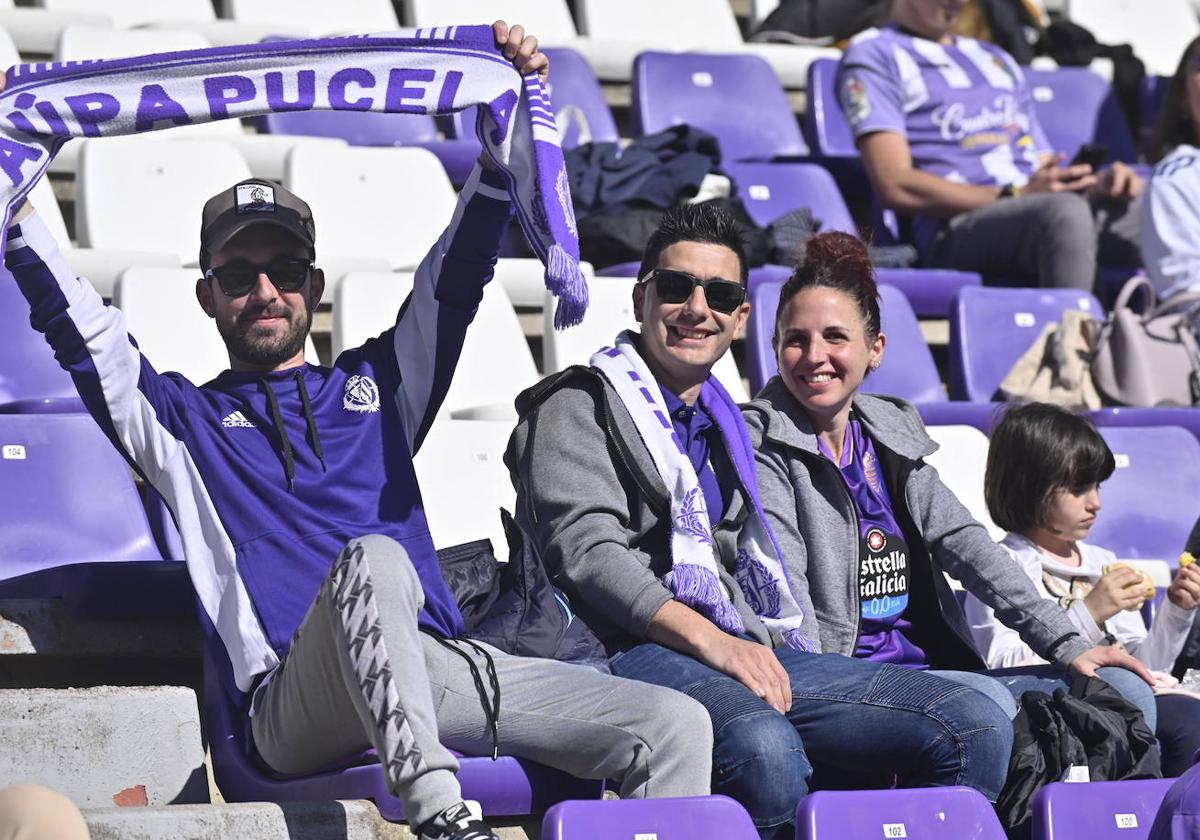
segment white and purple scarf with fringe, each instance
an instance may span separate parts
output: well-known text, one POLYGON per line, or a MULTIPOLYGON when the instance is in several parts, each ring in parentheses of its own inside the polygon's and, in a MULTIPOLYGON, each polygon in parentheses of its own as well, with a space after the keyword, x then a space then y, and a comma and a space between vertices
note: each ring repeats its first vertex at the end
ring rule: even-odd
POLYGON ((559 298, 554 324, 560 328, 580 323, 587 305, 587 287, 578 263, 578 239, 562 153, 547 90, 536 76, 521 76, 495 45, 492 27, 479 25, 396 31, 392 33, 223 47, 118 59, 16 65, 7 72, 8 85, 0 97, 0 190, 5 209, 5 230, 15 207, 46 170, 55 152, 70 138, 127 135, 190 124, 296 110, 359 110, 440 115, 479 105, 476 130, 485 151, 504 176, 526 239, 546 266, 546 287, 559 298))
MULTIPOLYGON (((604 376, 629 412, 670 495, 672 521, 669 544, 673 569, 664 576, 664 582, 679 601, 695 609, 727 633, 744 633, 744 624, 721 581, 705 500, 697 475, 670 421, 659 387, 638 351, 633 333, 626 331, 617 336, 616 346, 602 349, 591 357, 590 364, 604 376)), ((766 521, 758 494, 754 453, 738 406, 715 377, 709 376, 698 398, 720 432, 741 486, 750 501, 751 511, 739 534, 735 577, 750 608, 765 624, 776 643, 800 650, 815 650, 815 645, 801 632, 802 612, 788 583, 777 542, 766 521)))

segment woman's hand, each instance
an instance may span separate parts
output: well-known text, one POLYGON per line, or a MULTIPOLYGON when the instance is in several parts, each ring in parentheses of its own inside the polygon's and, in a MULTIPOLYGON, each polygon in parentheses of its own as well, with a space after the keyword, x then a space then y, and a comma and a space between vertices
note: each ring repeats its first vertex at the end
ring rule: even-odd
POLYGON ((1146 587, 1142 573, 1128 566, 1123 565, 1112 568, 1104 574, 1093 589, 1083 600, 1094 621, 1099 626, 1122 611, 1139 607, 1146 597, 1146 587))

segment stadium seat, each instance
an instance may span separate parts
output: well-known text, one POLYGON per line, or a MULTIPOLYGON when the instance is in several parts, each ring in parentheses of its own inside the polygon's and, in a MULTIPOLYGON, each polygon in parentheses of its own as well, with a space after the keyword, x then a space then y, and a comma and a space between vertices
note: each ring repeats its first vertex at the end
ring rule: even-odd
POLYGON ((167 142, 139 137, 117 137, 86 143, 80 155, 80 165, 76 185, 76 235, 80 246, 108 249, 163 252, 175 255, 185 266, 198 263, 198 227, 204 202, 215 193, 251 175, 242 156, 230 145, 214 140, 184 140, 167 142))
MULTIPOLYGON (((547 374, 560 371, 574 364, 587 365, 592 354, 604 347, 612 345, 618 333, 626 329, 637 330, 632 301, 633 278, 606 277, 592 281, 589 289, 591 300, 582 324, 560 331, 553 329, 553 300, 547 291, 544 313, 543 366, 547 374)), ((731 349, 714 366, 713 373, 735 401, 744 402, 750 398, 737 366, 731 349)))
POLYGON ((796 818, 796 840, 877 840, 881 838, 920 838, 924 840, 960 840, 967 837, 976 840, 1004 840, 1006 836, 990 803, 977 791, 964 787, 942 787, 936 788, 863 791, 822 791, 811 793, 799 802, 796 818))
POLYGON ((1025 74, 1037 117, 1054 150, 1063 154, 1068 161, 1083 144, 1091 142, 1101 143, 1108 147, 1110 160, 1136 163, 1138 158, 1136 143, 1111 85, 1095 73, 1085 67, 1064 67, 1054 70, 1026 69, 1025 74))
POLYGON ((200 33, 210 42, 217 45, 232 45, 254 42, 273 34, 304 34, 294 25, 286 26, 287 16, 277 20, 285 26, 261 26, 218 19, 211 0, 172 0, 167 4, 153 0, 37 0, 47 10, 67 14, 92 13, 98 12, 110 18, 113 26, 122 29, 137 27, 160 29, 185 29, 200 33))
POLYGON ((19 290, 11 273, 5 268, 0 268, 0 332, 5 336, 4 349, 0 357, 0 413, 82 412, 84 408, 72 379, 59 365, 43 335, 35 331, 30 324, 30 306, 19 290))
POLYGON ((1005 531, 994 524, 988 511, 984 495, 984 480, 989 443, 987 436, 978 427, 966 425, 929 425, 926 430, 939 447, 938 451, 923 459, 937 470, 943 482, 954 494, 976 520, 984 525, 995 540, 1003 538, 1005 531))
POLYGON ((1195 10, 1189 0, 1088 0, 1067 3, 1067 18, 1086 29, 1102 44, 1129 44, 1137 57, 1144 62, 1147 74, 1172 76, 1180 57, 1189 42, 1200 33, 1200 23, 1195 10))
MULTIPOLYGON (((454 378, 441 409, 442 413, 460 419, 489 419, 515 421, 516 417, 513 401, 518 393, 538 381, 536 366, 519 322, 503 286, 494 282, 488 285, 474 321, 468 330, 454 378)), ((346 276, 333 298, 332 351, 335 358, 345 349, 355 347, 393 325, 400 307, 412 288, 413 274, 406 272, 387 274, 351 274, 346 276)))
POLYGON ((635 39, 624 33, 611 40, 579 36, 567 0, 447 0, 403 0, 406 20, 412 26, 429 27, 454 24, 490 22, 498 18, 511 22, 519 22, 538 37, 539 43, 548 47, 569 47, 582 53, 600 78, 616 81, 629 81, 634 56, 643 49, 664 48, 665 39, 650 40, 650 36, 640 36, 635 39))
POLYGON ((515 424, 510 420, 458 420, 443 416, 434 423, 413 459, 426 516, 435 547, 446 548, 483 539, 490 539, 496 557, 502 561, 508 558, 507 542, 498 511, 502 507, 512 512, 515 506, 515 490, 502 459, 515 424))
MULTIPOLYGON (((200 275, 199 268, 177 268, 133 267, 121 273, 114 290, 113 302, 124 314, 129 330, 143 354, 158 372, 177 371, 197 385, 207 382, 229 367, 228 353, 213 321, 204 312, 195 298, 195 284, 200 275)), ((306 345, 306 357, 316 364, 317 355, 310 335, 306 345)))
POLYGON ((727 0, 586 0, 577 0, 576 8, 580 31, 592 37, 610 40, 628 38, 628 33, 657 33, 657 38, 663 45, 655 49, 688 50, 722 53, 752 53, 768 62, 784 86, 793 89, 805 88, 809 66, 815 59, 840 55, 839 51, 831 48, 788 44, 744 43, 732 8, 727 0))
POLYGON ((550 85, 550 94, 559 130, 561 144, 565 150, 587 142, 615 142, 619 140, 618 129, 599 82, 586 58, 576 50, 568 47, 549 47, 542 50, 550 60, 553 69, 550 85))
MULTIPOLYGON (((532 257, 502 257, 496 263, 494 281, 503 286, 513 306, 519 308, 542 310, 546 290, 545 281, 545 268, 539 259, 532 257)), ((589 287, 593 284, 594 270, 590 262, 581 261, 580 268, 589 287)), ((557 298, 554 298, 551 313, 557 306, 557 298)))
POLYGON ((859 157, 851 128, 842 111, 836 87, 836 77, 840 60, 833 58, 815 60, 809 68, 808 91, 808 105, 803 115, 803 123, 807 139, 815 155, 822 158, 850 158, 855 159, 859 157))
MULTIPOLYGON (((967 424, 984 431, 990 429, 993 407, 963 402, 947 402, 935 363, 911 306, 902 291, 883 282, 879 287, 882 329, 887 339, 882 365, 864 382, 863 391, 898 396, 916 404, 925 422, 937 424, 967 424)), ((771 340, 774 333, 779 294, 789 272, 781 267, 769 266, 753 270, 756 279, 751 284, 750 296, 752 305, 746 340, 746 365, 752 393, 756 393, 777 371, 771 340)))
MULTIPOLYGON (((821 231, 837 230, 858 235, 858 229, 832 175, 817 164, 776 162, 772 163, 730 163, 722 165, 738 185, 738 194, 754 221, 764 228, 786 213, 802 207, 810 209, 821 231)), ((876 272, 879 283, 893 285, 902 291, 917 314, 924 317, 945 317, 949 312, 960 288, 965 285, 979 285, 983 281, 977 273, 940 269, 918 268, 878 268, 876 272)), ((780 273, 771 266, 754 271, 755 282, 761 277, 773 277, 780 273)))
POLYGON ((112 17, 93 7, 84 12, 57 12, 42 8, 18 7, 14 0, 0 0, 0 29, 4 34, 0 38, 0 52, 5 52, 10 41, 15 45, 11 57, 7 54, 0 55, 4 68, 20 62, 15 52, 48 56, 54 53, 61 31, 67 26, 79 24, 98 26, 113 26, 112 17))
POLYGON ((768 63, 755 55, 649 52, 644 52, 636 57, 631 85, 633 132, 638 135, 652 134, 681 123, 706 130, 718 138, 723 161, 767 160, 806 156, 808 152, 782 86, 768 63))
POLYGON ((1200 518, 1200 443, 1186 430, 1176 427, 1159 427, 1099 428, 1113 452, 1118 467, 1100 489, 1104 506, 1088 540, 1109 549, 1122 558, 1158 559, 1167 561, 1174 569, 1194 523, 1200 518))
POLYGON ((0 414, 0 506, 5 512, 5 527, 0 529, 0 598, 61 598, 73 615, 101 618, 148 617, 190 608, 184 565, 163 560, 154 543, 129 467, 88 414, 46 414, 37 416, 0 414))
POLYGON ((1087 413, 1089 417, 1097 426, 1177 426, 1187 429, 1200 441, 1200 410, 1194 407, 1162 407, 1110 407, 1087 413))
POLYGON ((480 146, 473 134, 469 139, 441 139, 434 117, 421 114, 382 113, 367 111, 287 111, 268 114, 260 119, 266 134, 319 137, 343 140, 351 146, 415 146, 433 152, 442 164, 453 185, 461 186, 469 175, 480 153, 480 146))
POLYGON ((287 156, 284 185, 306 200, 312 208, 319 235, 319 258, 327 273, 326 297, 332 299, 341 275, 350 270, 377 271, 373 268, 357 268, 354 263, 365 258, 383 259, 392 270, 415 268, 441 235, 456 206, 457 196, 440 162, 431 152, 417 148, 377 148, 306 145, 297 147, 287 156))
POLYGON ((691 840, 704 837, 719 838, 723 840, 754 840, 759 836, 748 813, 734 800, 725 796, 714 795, 705 797, 628 800, 574 801, 561 802, 547 811, 542 823, 541 837, 545 840, 613 840, 617 838, 634 838, 638 840, 691 840))
POLYGON ((310 37, 337 34, 363 34, 393 31, 400 26, 391 0, 355 0, 351 3, 337 3, 326 0, 218 0, 221 16, 243 24, 256 24, 277 34, 285 34, 297 30, 310 37), (279 31, 286 26, 288 31, 279 31))
POLYGON ((1080 837, 1089 840, 1128 840, 1147 837, 1159 806, 1175 779, 1147 779, 1138 780, 1073 783, 1056 782, 1045 785, 1033 796, 1032 840, 1073 840, 1080 837))
MULTIPOLYGON (((244 730, 229 697, 224 693, 219 675, 230 667, 223 653, 213 653, 215 643, 210 639, 206 646, 204 681, 204 714, 215 779, 226 802, 288 802, 372 799, 385 819, 396 821, 404 819, 402 801, 391 795, 375 751, 348 758, 343 767, 325 769, 305 776, 276 776, 247 755, 244 730), (221 666, 216 663, 218 655, 224 660, 221 666)), ((494 760, 489 756, 459 758, 460 767, 456 775, 465 798, 479 802, 486 817, 537 814, 559 800, 595 798, 602 794, 602 783, 577 779, 535 763, 506 755, 494 760)))
POLYGON ((1066 289, 968 287, 963 288, 951 313, 950 328, 949 389, 952 398, 983 402, 996 399, 998 387, 1017 360, 1032 344, 1047 323, 1057 322, 1066 309, 1079 309, 1101 319, 1105 316, 1101 304, 1089 293, 1066 289))

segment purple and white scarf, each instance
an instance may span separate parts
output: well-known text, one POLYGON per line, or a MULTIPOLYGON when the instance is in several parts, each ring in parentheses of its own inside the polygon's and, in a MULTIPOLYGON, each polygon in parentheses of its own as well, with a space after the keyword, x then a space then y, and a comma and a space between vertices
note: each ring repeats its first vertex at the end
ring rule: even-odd
POLYGON ((263 43, 115 59, 17 65, 7 71, 8 84, 0 99, 0 197, 5 207, 5 229, 15 207, 46 170, 54 154, 69 138, 118 136, 222 119, 298 110, 363 110, 440 115, 479 105, 476 131, 487 154, 504 176, 526 239, 546 266, 546 287, 560 299, 554 322, 560 328, 580 323, 587 305, 587 286, 578 264, 578 238, 562 153, 547 90, 536 76, 521 76, 495 45, 491 26, 454 26, 371 35, 263 43))
MULTIPOLYGON (((611 385, 630 414, 670 495, 671 525, 669 544, 673 569, 664 576, 664 582, 679 601, 696 610, 728 633, 744 633, 745 626, 720 578, 705 500, 695 471, 670 420, 657 383, 638 352, 632 332, 624 331, 617 338, 615 347, 603 348, 589 360, 611 385)), ((720 431, 741 486, 745 491, 752 509, 739 534, 735 578, 749 606, 766 625, 776 643, 801 650, 815 650, 815 645, 801 632, 802 612, 787 580, 778 545, 764 515, 758 493, 753 449, 736 403, 715 377, 710 376, 702 387, 699 400, 720 431)))

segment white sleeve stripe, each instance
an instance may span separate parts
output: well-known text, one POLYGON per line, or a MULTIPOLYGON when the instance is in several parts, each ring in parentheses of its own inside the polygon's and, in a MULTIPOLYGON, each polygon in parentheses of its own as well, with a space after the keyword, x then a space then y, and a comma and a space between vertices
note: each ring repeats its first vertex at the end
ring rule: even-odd
POLYGON ((158 419, 156 411, 138 385, 142 373, 141 356, 128 339, 123 316, 115 307, 104 306, 93 287, 74 278, 44 223, 34 215, 24 221, 22 231, 27 241, 52 271, 68 303, 67 313, 85 343, 119 443, 159 493, 168 501, 178 522, 192 584, 229 653, 239 690, 247 691, 254 676, 275 666, 277 659, 256 614, 237 568, 235 548, 223 527, 197 467, 186 447, 158 419))

